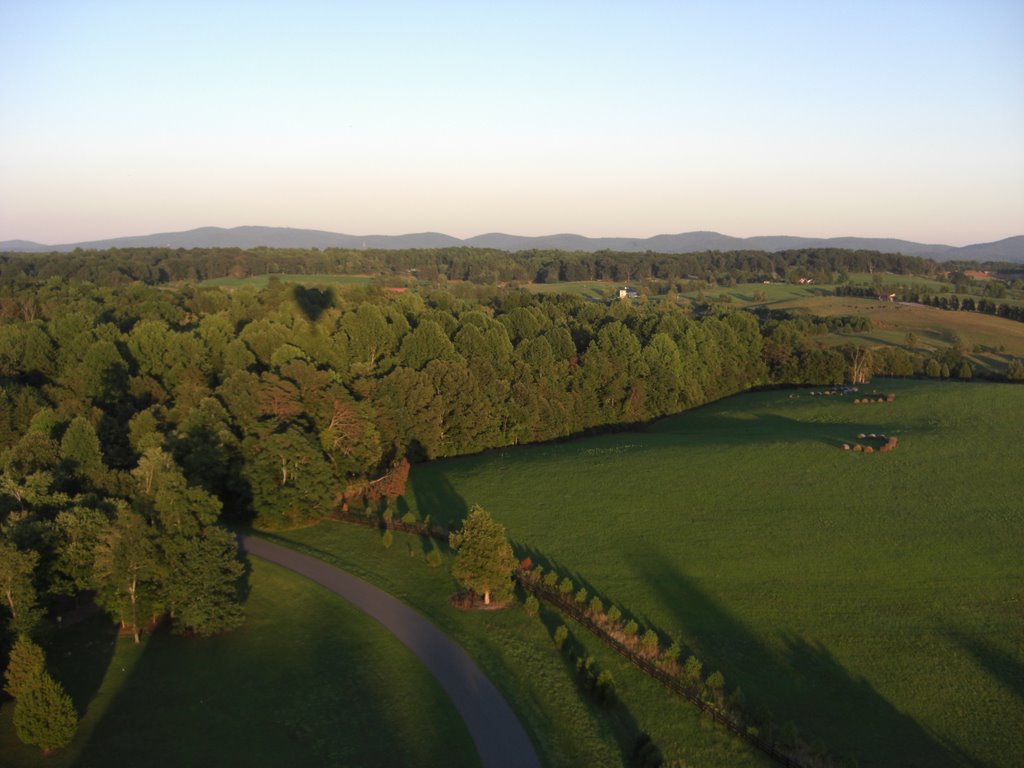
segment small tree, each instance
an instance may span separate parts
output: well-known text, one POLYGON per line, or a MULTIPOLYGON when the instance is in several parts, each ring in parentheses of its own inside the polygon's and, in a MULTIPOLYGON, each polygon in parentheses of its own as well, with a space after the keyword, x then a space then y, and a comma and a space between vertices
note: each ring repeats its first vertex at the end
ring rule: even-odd
POLYGON ((597 618, 601 617, 604 612, 604 606, 599 597, 595 596, 590 600, 589 608, 592 615, 597 618))
POLYGON ((568 597, 574 590, 574 585, 572 581, 569 577, 564 577, 559 584, 559 591, 563 597, 568 597))
POLYGON ((8 664, 5 673, 5 683, 4 690, 13 698, 17 699, 30 689, 37 685, 39 680, 45 671, 45 658, 42 649, 25 635, 19 635, 10 653, 8 664))
POLYGON ((586 604, 588 597, 588 591, 584 588, 581 587, 575 595, 575 602, 581 605, 586 604))
POLYGON ((641 638, 641 645, 644 656, 653 657, 657 655, 659 647, 659 641, 657 633, 652 629, 648 629, 643 634, 641 638))
POLYGON ((389 549, 393 544, 394 538, 392 530, 390 528, 385 530, 381 540, 382 544, 385 549, 389 549))
POLYGON ((685 661, 683 673, 684 677, 691 685, 695 685, 701 681, 702 663, 696 657, 692 655, 685 661))
POLYGON ((508 600, 513 590, 511 578, 517 562, 507 538, 504 526, 493 520, 487 512, 477 505, 472 508, 460 532, 451 534, 450 545, 457 552, 452 571, 454 577, 467 588, 484 596, 485 605, 491 604, 492 596, 499 601, 508 600))
POLYGON ((44 671, 35 684, 17 698, 12 719, 18 736, 24 743, 40 747, 44 753, 66 746, 73 737, 78 724, 77 715, 71 699, 57 682, 44 671))
POLYGON ((539 600, 533 595, 529 595, 525 601, 524 607, 527 614, 530 618, 536 617, 539 611, 539 600))
POLYGON ((559 625, 554 632, 553 637, 553 641, 555 646, 558 650, 562 649, 568 637, 568 628, 564 625, 559 625))

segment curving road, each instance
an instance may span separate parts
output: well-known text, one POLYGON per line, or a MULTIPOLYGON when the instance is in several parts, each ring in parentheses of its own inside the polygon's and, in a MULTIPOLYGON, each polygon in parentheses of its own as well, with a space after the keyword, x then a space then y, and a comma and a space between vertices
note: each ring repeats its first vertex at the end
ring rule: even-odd
POLYGON ((323 586, 346 600, 383 625, 418 657, 438 681, 467 725, 484 768, 540 768, 540 762, 531 741, 500 693, 466 653, 427 619, 397 599, 357 577, 319 560, 255 537, 242 535, 238 538, 243 551, 289 569, 323 586))

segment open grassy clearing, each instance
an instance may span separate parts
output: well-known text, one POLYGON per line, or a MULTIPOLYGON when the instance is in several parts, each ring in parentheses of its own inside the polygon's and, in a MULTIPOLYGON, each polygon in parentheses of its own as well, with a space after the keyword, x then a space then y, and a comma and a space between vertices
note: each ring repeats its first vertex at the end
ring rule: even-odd
POLYGON ((67 630, 58 640, 50 663, 81 709, 88 705, 80 730, 70 747, 48 758, 17 740, 11 720, 13 704, 7 701, 0 712, 0 762, 5 766, 88 766, 279 765, 440 766, 479 764, 471 738, 449 699, 418 660, 376 622, 316 585, 275 566, 253 559, 246 623, 242 629, 220 637, 198 640, 157 633, 139 647, 127 639, 117 640, 108 621, 99 617, 67 630))
POLYGON ((532 293, 542 294, 571 293, 591 299, 607 299, 617 296, 618 289, 623 287, 617 283, 605 280, 595 281, 572 281, 540 284, 536 283, 528 283, 523 286, 532 293))
MULTIPOLYGON (((417 466, 412 474, 411 508, 439 520, 457 520, 472 503, 481 503, 539 558, 571 570, 578 584, 630 610, 642 622, 683 637, 712 669, 721 668, 729 686, 741 684, 750 701, 767 703, 781 722, 791 719, 838 754, 856 754, 863 765, 1013 765, 1024 749, 1024 587, 1019 576, 1023 548, 1024 388, 1007 385, 884 381, 880 389, 898 393, 893 404, 854 406, 849 400, 782 391, 741 396, 661 422, 642 431, 511 450, 417 466), (844 452, 836 446, 862 432, 884 432, 901 440, 894 454, 868 456, 844 452)), ((326 540, 334 525, 292 535, 345 559, 357 556, 326 540)), ((637 721, 653 732, 666 698, 653 694, 650 706, 630 704, 637 721)))
POLYGON ((237 288, 242 287, 265 288, 272 277, 286 283, 294 283, 311 286, 336 285, 357 285, 372 283, 373 277, 361 275, 327 274, 265 274, 241 278, 223 277, 203 281, 199 284, 205 287, 224 287, 237 288))

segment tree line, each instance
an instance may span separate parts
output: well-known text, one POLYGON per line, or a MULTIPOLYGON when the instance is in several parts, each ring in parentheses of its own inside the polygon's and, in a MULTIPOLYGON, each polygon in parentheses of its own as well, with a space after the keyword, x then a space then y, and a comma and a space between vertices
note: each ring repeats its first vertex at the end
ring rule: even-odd
POLYGON ((435 284, 439 281, 466 281, 479 284, 538 283, 595 280, 618 282, 708 280, 719 282, 756 282, 815 278, 817 282, 832 282, 854 272, 941 275, 944 268, 934 260, 875 251, 816 248, 768 252, 752 250, 674 254, 651 252, 570 252, 554 250, 530 250, 511 252, 484 248, 452 247, 445 248, 388 250, 376 249, 197 248, 193 249, 128 248, 41 254, 0 253, 0 284, 24 285, 53 278, 83 280, 99 285, 124 285, 136 281, 153 284, 286 273, 374 275, 393 282, 415 279, 435 284))

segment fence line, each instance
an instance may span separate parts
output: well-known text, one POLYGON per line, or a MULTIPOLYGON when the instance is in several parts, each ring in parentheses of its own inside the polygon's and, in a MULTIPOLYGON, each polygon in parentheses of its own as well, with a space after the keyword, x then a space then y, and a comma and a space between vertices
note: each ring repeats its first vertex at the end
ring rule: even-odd
POLYGON ((523 572, 518 572, 515 579, 528 592, 543 599, 574 619, 634 665, 672 691, 698 707, 704 713, 731 732, 739 736, 786 768, 804 768, 803 764, 790 755, 782 751, 771 741, 746 731, 740 723, 702 699, 675 677, 642 656, 613 636, 584 610, 574 603, 567 600, 552 589, 529 579, 523 572))
MULTIPOLYGON (((739 722, 701 698, 678 679, 642 656, 613 636, 590 615, 573 602, 568 601, 553 589, 531 579, 522 571, 516 571, 515 578, 524 590, 544 600, 571 617, 639 669, 673 692, 696 706, 706 715, 786 768, 806 768, 803 763, 777 747, 775 742, 748 732, 739 722)), ((393 530, 430 538, 447 543, 450 531, 439 526, 428 526, 422 523, 408 523, 337 510, 332 517, 336 520, 379 530, 393 530)))

